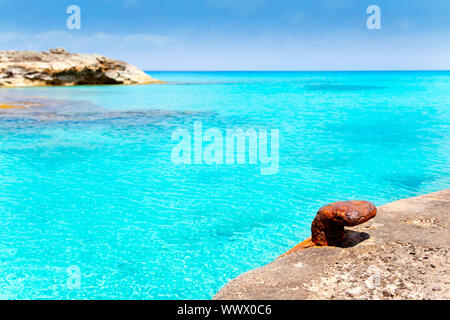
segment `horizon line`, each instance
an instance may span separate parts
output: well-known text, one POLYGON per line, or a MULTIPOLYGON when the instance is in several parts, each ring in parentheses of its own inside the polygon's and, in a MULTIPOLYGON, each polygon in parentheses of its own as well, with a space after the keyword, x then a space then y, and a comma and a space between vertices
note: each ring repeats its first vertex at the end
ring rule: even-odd
POLYGON ((265 69, 257 70, 246 70, 242 69, 232 70, 225 70, 203 69, 158 69, 153 70, 147 69, 141 69, 145 72, 437 72, 435 71, 442 72, 450 72, 450 69, 396 69, 374 70, 363 70, 365 69, 357 70, 278 70, 274 69, 264 70, 265 69))

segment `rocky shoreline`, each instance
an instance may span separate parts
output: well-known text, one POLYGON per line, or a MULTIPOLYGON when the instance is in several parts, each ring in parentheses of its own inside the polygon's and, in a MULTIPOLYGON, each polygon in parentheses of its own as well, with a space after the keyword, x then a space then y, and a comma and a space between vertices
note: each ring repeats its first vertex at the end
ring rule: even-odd
POLYGON ((123 84, 139 84, 162 83, 151 77, 138 68, 123 61, 111 59, 101 55, 95 54, 86 54, 70 53, 62 48, 58 48, 43 52, 31 51, 0 51, 0 87, 56 86, 123 84))
POLYGON ((314 247, 291 251, 265 266, 248 272, 231 281, 215 295, 214 299, 254 299, 258 300, 275 299, 450 299, 450 235, 449 231, 450 217, 450 188, 439 192, 408 199, 401 200, 378 207, 376 217, 365 223, 347 230, 347 237, 352 240, 344 247, 314 247))

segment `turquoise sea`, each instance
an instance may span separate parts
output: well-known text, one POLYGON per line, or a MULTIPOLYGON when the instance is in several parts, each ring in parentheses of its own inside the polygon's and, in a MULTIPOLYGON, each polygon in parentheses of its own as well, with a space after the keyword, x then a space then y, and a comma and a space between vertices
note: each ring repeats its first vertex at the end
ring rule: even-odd
POLYGON ((0 88, 0 103, 23 102, 39 104, 28 109, 0 110, 0 299, 209 299, 229 280, 248 270, 268 263, 308 236, 310 224, 320 206, 336 200, 357 199, 373 201, 377 205, 450 187, 450 72, 149 72, 152 76, 168 83, 155 85, 30 88, 0 88), (194 121, 202 121, 203 128, 257 128, 280 129, 279 172, 274 175, 260 175, 260 165, 175 165, 171 160, 171 132, 180 127, 192 130, 194 121))

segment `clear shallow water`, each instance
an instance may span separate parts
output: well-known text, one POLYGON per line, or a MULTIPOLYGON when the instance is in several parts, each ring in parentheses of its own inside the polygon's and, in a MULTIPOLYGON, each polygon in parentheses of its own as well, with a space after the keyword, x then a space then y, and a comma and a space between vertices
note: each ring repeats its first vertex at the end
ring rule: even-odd
POLYGON ((0 298, 208 299, 229 280, 246 271, 269 262, 308 236, 310 223, 321 205, 341 199, 364 199, 380 204, 450 187, 450 72, 257 72, 151 72, 154 77, 171 83, 162 85, 53 88, 0 89, 0 102, 27 101, 39 102, 44 105, 24 111, 0 111, 0 298), (275 128, 280 130, 280 168, 277 175, 260 176, 260 167, 253 165, 204 165, 176 166, 170 161, 172 131, 181 126, 192 130, 194 120, 202 120, 204 128, 275 128), (77 266, 81 273, 80 289, 67 287, 69 266, 77 266))

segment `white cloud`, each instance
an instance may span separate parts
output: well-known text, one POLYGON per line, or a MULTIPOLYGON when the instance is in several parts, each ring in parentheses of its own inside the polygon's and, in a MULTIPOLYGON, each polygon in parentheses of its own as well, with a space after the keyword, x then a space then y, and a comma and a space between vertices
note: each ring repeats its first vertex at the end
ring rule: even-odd
POLYGON ((13 32, 0 32, 0 47, 4 50, 25 50, 23 49, 43 51, 53 47, 64 47, 70 51, 91 53, 94 52, 102 52, 106 51, 111 52, 128 48, 135 49, 151 50, 153 48, 173 47, 177 45, 177 40, 161 35, 141 33, 137 34, 128 34, 122 35, 102 32, 88 33, 82 33, 70 31, 49 31, 44 33, 29 34, 13 32))
POLYGON ((162 47, 166 46, 175 45, 176 41, 168 37, 164 36, 149 34, 139 33, 141 34, 134 34, 128 35, 123 37, 121 41, 124 43, 136 43, 136 42, 152 44, 162 47))
POLYGON ((50 48, 61 47, 66 48, 69 52, 84 53, 95 53, 104 55, 108 57, 123 60, 134 64, 140 67, 145 68, 149 61, 155 61, 149 57, 163 54, 160 52, 171 52, 182 48, 179 42, 172 38, 162 35, 144 33, 126 34, 121 35, 117 34, 101 32, 89 33, 84 33, 76 31, 48 31, 48 32, 29 34, 14 32, 0 32, 0 50, 28 50, 45 51, 50 48))

